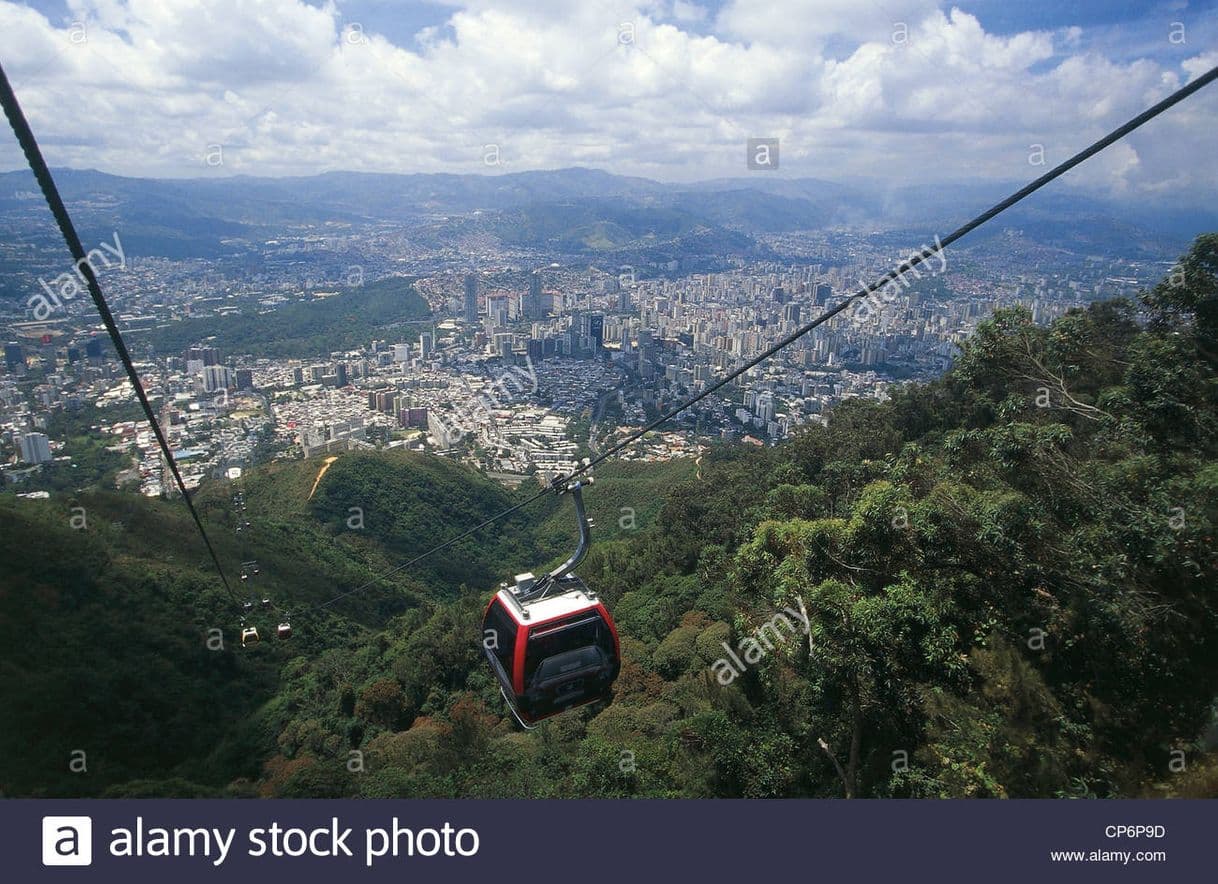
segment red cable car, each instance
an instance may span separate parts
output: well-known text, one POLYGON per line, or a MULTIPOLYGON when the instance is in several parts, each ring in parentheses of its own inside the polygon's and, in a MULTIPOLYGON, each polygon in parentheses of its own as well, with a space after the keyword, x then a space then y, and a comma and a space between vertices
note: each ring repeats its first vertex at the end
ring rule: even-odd
POLYGON ((616 629, 607 608, 572 570, 581 562, 591 542, 590 530, 581 495, 582 484, 591 484, 591 478, 570 484, 565 490, 572 494, 580 530, 579 546, 569 559, 552 572, 537 580, 531 572, 517 576, 513 585, 503 584, 485 611, 483 626, 483 650, 504 696, 518 721, 527 729, 545 718, 579 706, 612 699, 612 685, 620 670, 620 648, 616 629))

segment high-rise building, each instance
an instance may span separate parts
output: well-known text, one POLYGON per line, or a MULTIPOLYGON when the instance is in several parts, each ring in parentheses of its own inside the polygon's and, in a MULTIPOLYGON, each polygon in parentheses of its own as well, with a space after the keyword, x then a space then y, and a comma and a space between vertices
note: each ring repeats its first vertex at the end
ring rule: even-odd
POLYGON ((604 336, 604 315, 599 313, 591 313, 579 315, 577 324, 579 336, 583 340, 582 349, 597 351, 603 348, 604 336))
POLYGON ((523 304, 524 318, 528 320, 540 319, 542 315, 542 276, 540 270, 534 270, 529 276, 529 288, 523 304))
POLYGON ((832 286, 827 283, 819 283, 814 286, 814 303, 820 307, 828 303, 832 296, 832 286))
POLYGON ((234 386, 234 380, 233 371, 225 365, 206 365, 203 370, 202 375, 205 392, 216 392, 220 390, 226 390, 234 386))
POLYGON ((396 412, 400 407, 400 396, 391 390, 377 392, 375 395, 376 399, 376 410, 383 413, 392 414, 396 412))
POLYGON ((184 360, 188 363, 192 361, 200 361, 205 367, 218 365, 220 362, 218 349, 213 347, 193 347, 186 350, 184 356, 184 360))
POLYGON ((32 464, 39 464, 48 462, 52 459, 48 437, 41 433, 26 433, 19 438, 19 445, 21 458, 24 462, 32 464))
POLYGON ((488 295, 486 300, 487 306, 486 313, 490 320, 492 328, 501 328, 507 324, 509 311, 508 297, 503 295, 488 295))
POLYGON ((235 371, 236 386, 239 391, 249 390, 253 389, 253 373, 251 369, 246 368, 242 368, 235 371))
POLYGON ((5 344, 4 355, 6 368, 9 372, 13 372, 20 366, 24 366, 25 362, 24 352, 22 346, 17 342, 10 342, 5 344))
POLYGON ((637 343, 642 359, 653 359, 654 336, 652 330, 645 328, 640 328, 637 337, 637 343))
POLYGON ((92 361, 100 361, 102 357, 102 341, 100 337, 90 337, 86 343, 85 350, 86 358, 92 361))
POLYGON ((768 423, 774 419, 774 412, 773 395, 768 391, 763 391, 756 396, 755 413, 762 423, 768 423))
POLYGON ((561 340, 562 351, 564 355, 575 356, 579 354, 580 350, 580 342, 581 336, 576 326, 572 325, 563 334, 561 340))
POLYGON ((464 317, 466 322, 472 324, 476 323, 478 319, 477 302, 477 279, 476 275, 472 273, 467 273, 464 278, 464 317))
MULTIPOLYGON (((335 386, 340 388, 348 386, 349 381, 349 370, 347 364, 340 362, 335 365, 335 375, 336 377, 335 386)), ((240 377, 240 372, 237 376, 240 377)))
POLYGON ((434 344, 434 335, 430 332, 425 332, 420 335, 420 356, 425 359, 431 355, 434 344))

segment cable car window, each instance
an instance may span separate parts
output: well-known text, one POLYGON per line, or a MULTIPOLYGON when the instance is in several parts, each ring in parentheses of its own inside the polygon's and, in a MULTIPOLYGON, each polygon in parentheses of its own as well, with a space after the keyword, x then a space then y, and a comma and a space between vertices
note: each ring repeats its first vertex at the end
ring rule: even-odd
POLYGON ((549 658, 570 650, 591 646, 599 647, 606 657, 612 657, 614 649, 612 636, 601 616, 583 618, 575 622, 530 633, 528 640, 528 652, 526 657, 524 677, 525 685, 530 684, 539 665, 549 658))
POLYGON ((537 628, 530 634, 530 638, 535 639, 539 639, 556 632, 587 624, 594 624, 600 622, 599 616, 594 614, 577 620, 571 620, 559 622, 555 625, 537 628))
POLYGON ((491 606, 486 618, 483 637, 486 647, 494 652, 507 673, 512 673, 513 662, 517 633, 516 625, 504 610, 501 603, 497 600, 491 606))
POLYGON ((598 647, 594 645, 583 647, 546 658, 537 668, 534 684, 539 685, 551 680, 563 677, 571 673, 603 665, 605 661, 605 653, 598 647))

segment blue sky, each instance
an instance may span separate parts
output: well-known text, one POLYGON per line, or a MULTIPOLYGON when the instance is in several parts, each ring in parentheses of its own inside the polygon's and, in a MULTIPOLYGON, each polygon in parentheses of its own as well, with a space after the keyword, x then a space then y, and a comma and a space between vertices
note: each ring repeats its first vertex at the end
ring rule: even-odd
MULTIPOLYGON (((0 56, 53 163, 137 175, 308 174, 333 169, 496 173, 581 165, 669 180, 739 175, 748 137, 780 138, 780 175, 891 180, 1018 180, 1035 170, 1037 156, 1055 162, 1218 62, 1218 23, 1214 0, 1154 2, 1012 2, 1008 0, 650 0, 471 0, 405 3, 388 0, 0 0, 0 56), (65 114, 65 103, 75 99, 88 113, 65 114)), ((1071 177, 1073 186, 1138 199, 1213 202, 1218 186, 1212 139, 1218 96, 1204 94, 1071 177)), ((14 145, 0 143, 0 168, 21 165, 14 145)))

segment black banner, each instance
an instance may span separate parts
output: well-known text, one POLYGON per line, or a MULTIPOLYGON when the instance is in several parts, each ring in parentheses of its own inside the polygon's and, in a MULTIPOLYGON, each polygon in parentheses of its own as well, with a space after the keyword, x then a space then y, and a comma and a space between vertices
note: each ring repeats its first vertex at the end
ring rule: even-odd
POLYGON ((521 882, 748 882, 764 880, 850 880, 1007 881, 1187 881, 1212 879, 1216 804, 1196 801, 603 801, 11 800, 0 802, 4 880, 78 880, 173 882, 253 880, 333 881, 333 874, 370 881, 521 882))

